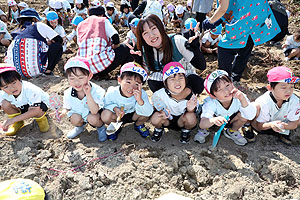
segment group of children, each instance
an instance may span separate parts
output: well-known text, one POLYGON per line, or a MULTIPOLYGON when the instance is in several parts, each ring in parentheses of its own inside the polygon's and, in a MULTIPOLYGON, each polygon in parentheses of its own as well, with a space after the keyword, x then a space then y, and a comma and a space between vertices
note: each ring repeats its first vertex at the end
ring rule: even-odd
MULTIPOLYGON (((245 94, 235 88, 231 79, 225 71, 217 70, 208 75, 204 83, 206 91, 209 95, 200 106, 197 97, 187 85, 185 70, 179 62, 170 62, 163 68, 163 76, 164 88, 157 91, 152 95, 152 105, 147 94, 142 88, 148 76, 146 70, 134 62, 125 63, 121 68, 118 80, 119 85, 109 87, 107 91, 91 81, 93 75, 90 70, 88 61, 84 58, 76 56, 68 60, 64 67, 70 87, 64 92, 63 103, 63 110, 59 112, 60 116, 68 115, 70 123, 75 127, 67 135, 71 140, 83 132, 88 123, 97 129, 99 141, 116 140, 121 129, 111 134, 108 133, 106 127, 119 118, 124 124, 134 122, 134 128, 143 138, 150 137, 153 142, 159 142, 166 128, 181 130, 180 143, 189 143, 191 132, 197 125, 199 117, 199 128, 194 138, 195 142, 204 143, 212 126, 220 126, 226 122, 224 135, 233 140, 236 145, 243 145, 256 139, 251 127, 259 133, 277 134, 282 142, 289 145, 292 143, 289 137, 290 130, 296 129, 300 123, 300 100, 293 92, 294 86, 299 80, 289 68, 283 66, 272 68, 267 75, 269 83, 267 87, 269 91, 257 98, 255 102, 250 102, 245 94), (150 121, 155 128, 151 135, 145 125, 145 121, 150 121), (244 131, 240 132, 242 126, 244 131)), ((2 128, 6 135, 15 135, 24 125, 24 120, 34 118, 37 122, 41 132, 48 132, 49 126, 46 114, 49 108, 49 95, 38 87, 29 82, 23 80, 14 67, 8 64, 0 64, 0 93, 1 107, 8 116, 7 120, 2 124, 2 128)))

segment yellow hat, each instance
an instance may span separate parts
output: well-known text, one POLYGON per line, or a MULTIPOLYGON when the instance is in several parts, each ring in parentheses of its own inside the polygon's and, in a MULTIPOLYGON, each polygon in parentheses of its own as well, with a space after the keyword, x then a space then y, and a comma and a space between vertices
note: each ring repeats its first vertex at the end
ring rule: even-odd
POLYGON ((27 179, 23 179, 19 178, 21 179, 13 179, 1 182, 0 183, 0 200, 44 200, 45 198, 45 193, 42 187, 37 183, 31 180, 27 179))

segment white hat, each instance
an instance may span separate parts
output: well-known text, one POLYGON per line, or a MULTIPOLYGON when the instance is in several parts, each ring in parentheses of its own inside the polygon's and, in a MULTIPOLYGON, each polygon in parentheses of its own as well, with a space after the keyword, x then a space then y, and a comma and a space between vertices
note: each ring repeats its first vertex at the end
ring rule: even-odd
POLYGON ((20 7, 28 8, 28 4, 24 2, 21 2, 17 5, 20 7))
POLYGON ((14 0, 8 0, 7 4, 8 2, 8 6, 12 6, 17 5, 16 1, 14 0))
POLYGON ((106 5, 106 7, 114 8, 114 3, 112 2, 108 2, 106 5))
POLYGON ((217 78, 224 75, 228 76, 228 73, 226 71, 222 70, 216 70, 214 71, 206 77, 205 81, 204 82, 204 86, 207 92, 210 94, 210 90, 213 83, 217 78))
POLYGON ((177 5, 175 11, 176 14, 183 14, 184 10, 183 6, 181 5, 177 5))
POLYGON ((52 0, 49 2, 49 6, 54 9, 58 9, 56 10, 63 8, 63 6, 61 1, 52 0))
POLYGON ((65 71, 70 68, 75 67, 77 67, 85 69, 89 71, 90 71, 90 66, 88 60, 84 57, 75 56, 75 57, 70 58, 65 65, 64 68, 65 71))
POLYGON ((192 7, 192 0, 188 0, 187 2, 187 6, 190 7, 192 7))
POLYGON ((83 0, 75 0, 75 3, 78 4, 82 4, 83 2, 83 0))
POLYGON ((91 2, 91 5, 96 6, 101 6, 101 2, 97 0, 93 0, 95 1, 91 2))

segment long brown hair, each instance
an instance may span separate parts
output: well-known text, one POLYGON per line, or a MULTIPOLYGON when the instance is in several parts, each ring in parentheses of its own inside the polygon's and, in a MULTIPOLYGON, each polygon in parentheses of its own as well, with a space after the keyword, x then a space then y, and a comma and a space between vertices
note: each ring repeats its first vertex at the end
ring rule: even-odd
POLYGON ((161 35, 162 39, 162 46, 160 50, 161 51, 163 52, 163 56, 162 63, 164 65, 172 61, 173 51, 173 47, 172 42, 168 35, 167 34, 161 21, 156 15, 152 14, 145 17, 147 18, 142 18, 139 22, 137 28, 137 47, 139 51, 141 51, 143 56, 145 55, 146 59, 146 63, 151 71, 158 71, 155 69, 154 62, 154 56, 153 47, 148 45, 143 38, 142 34, 144 31, 144 24, 147 23, 149 27, 150 23, 151 23, 157 27, 161 35))

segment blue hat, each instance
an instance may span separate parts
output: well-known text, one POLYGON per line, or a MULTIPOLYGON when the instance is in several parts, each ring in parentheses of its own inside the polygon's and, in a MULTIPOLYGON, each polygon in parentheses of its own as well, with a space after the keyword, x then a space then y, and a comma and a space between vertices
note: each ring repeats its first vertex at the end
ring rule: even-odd
POLYGON ((215 29, 213 29, 209 32, 212 32, 210 33, 216 35, 220 35, 222 31, 222 24, 218 25, 215 29))
POLYGON ((46 16, 47 20, 50 21, 55 20, 59 18, 57 13, 54 11, 49 11, 46 16))
POLYGON ((84 21, 84 19, 80 16, 75 16, 72 21, 71 24, 78 26, 80 22, 84 21))
POLYGON ((17 19, 18 23, 21 18, 26 18, 31 17, 35 18, 40 21, 41 20, 39 15, 35 9, 33 8, 27 8, 23 9, 20 13, 19 17, 17 19))
POLYGON ((189 30, 191 28, 190 25, 192 22, 192 28, 195 28, 197 24, 197 21, 193 18, 188 18, 185 22, 184 24, 186 29, 189 30))
POLYGON ((137 27, 138 24, 140 19, 139 18, 136 18, 132 19, 130 23, 128 24, 133 27, 137 27))

